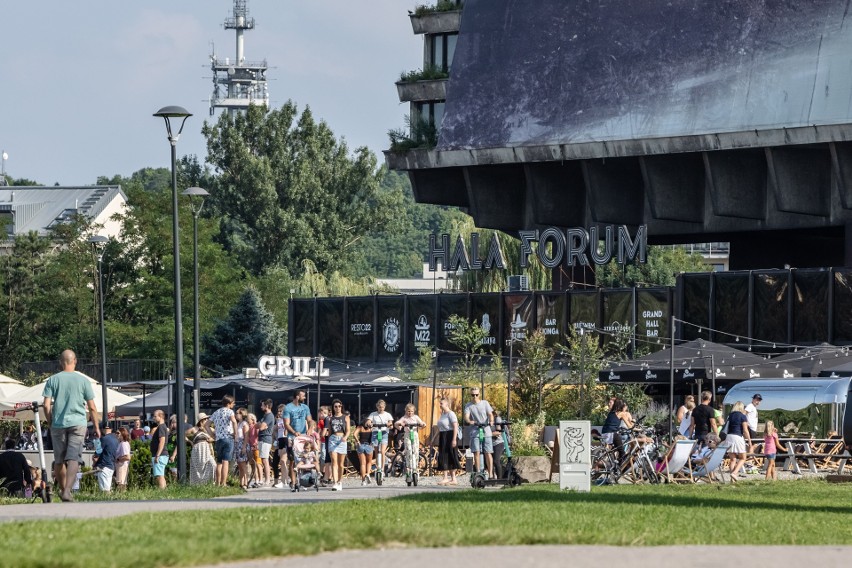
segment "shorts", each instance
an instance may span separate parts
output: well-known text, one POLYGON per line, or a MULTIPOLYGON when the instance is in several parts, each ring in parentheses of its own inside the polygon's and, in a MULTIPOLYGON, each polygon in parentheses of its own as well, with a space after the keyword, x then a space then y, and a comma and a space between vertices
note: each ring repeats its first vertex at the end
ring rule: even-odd
POLYGON ((60 463, 71 461, 76 462, 81 461, 83 448, 87 427, 83 425, 64 428, 51 428, 51 435, 54 451, 54 461, 60 463))
POLYGON ((168 463, 168 455, 162 455, 157 458, 152 458, 152 469, 153 477, 163 477, 165 474, 165 470, 168 463))
POLYGON ((342 434, 335 434, 328 437, 328 449, 329 453, 344 455, 348 454, 347 453, 347 444, 342 434))
POLYGON ((359 444, 357 447, 357 453, 360 454, 372 454, 373 450, 373 445, 371 444, 359 444))
POLYGON ((490 428, 486 428, 483 443, 483 447, 480 451, 480 442, 477 428, 473 430, 470 439, 470 448, 472 452, 478 452, 482 451, 485 453, 493 453, 493 439, 490 432, 490 428))
POLYGON ((230 437, 217 439, 214 446, 216 463, 222 463, 226 461, 230 462, 232 460, 232 456, 234 449, 234 439, 230 437))
MULTIPOLYGON (((382 433, 382 445, 387 446, 389 442, 388 441, 389 436, 387 430, 382 433)), ((378 445, 378 439, 377 432, 373 432, 371 442, 373 446, 378 445)))
POLYGON ((260 459, 269 459, 272 444, 267 442, 260 442, 259 447, 260 459))
POLYGON ((601 434, 601 442, 607 445, 612 445, 613 443, 614 437, 614 433, 612 432, 608 432, 610 433, 601 434))
POLYGON ((110 492, 113 480, 114 470, 109 468, 101 468, 97 475, 97 479, 98 485, 101 490, 106 492, 110 492))
POLYGON ((288 450, 288 442, 287 438, 278 438, 277 443, 279 454, 282 452, 287 452, 288 450))
POLYGON ((776 453, 771 453, 773 454, 765 454, 765 459, 772 461, 774 461, 776 458, 776 453))

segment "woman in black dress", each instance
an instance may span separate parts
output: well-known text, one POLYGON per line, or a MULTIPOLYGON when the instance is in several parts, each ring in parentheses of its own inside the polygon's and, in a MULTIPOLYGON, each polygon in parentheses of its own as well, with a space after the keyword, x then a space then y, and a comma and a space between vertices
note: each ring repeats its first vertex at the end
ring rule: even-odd
POLYGON ((438 484, 445 485, 457 485, 456 470, 460 468, 457 450, 457 442, 459 438, 459 423, 456 415, 450 408, 450 400, 445 397, 440 399, 440 408, 442 413, 437 423, 439 436, 438 470, 443 471, 444 477, 438 484))

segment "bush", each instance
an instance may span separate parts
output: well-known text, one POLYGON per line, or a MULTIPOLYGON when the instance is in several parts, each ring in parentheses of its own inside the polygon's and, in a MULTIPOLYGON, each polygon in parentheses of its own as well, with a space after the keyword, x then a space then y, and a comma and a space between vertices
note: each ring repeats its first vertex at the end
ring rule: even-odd
POLYGON ((509 428, 511 436, 511 448, 513 456, 548 456, 547 451, 539 442, 544 427, 545 413, 541 411, 534 422, 529 423, 521 420, 513 421, 509 428))
POLYGON ((152 478, 151 453, 149 445, 147 441, 137 440, 131 441, 131 457, 128 474, 128 488, 143 489, 151 486, 152 478))

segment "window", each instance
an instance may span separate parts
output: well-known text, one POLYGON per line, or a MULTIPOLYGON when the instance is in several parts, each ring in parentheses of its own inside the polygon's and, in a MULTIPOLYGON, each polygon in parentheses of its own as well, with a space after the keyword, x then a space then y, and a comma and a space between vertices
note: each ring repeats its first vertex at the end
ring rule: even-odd
POLYGON ((440 102, 417 103, 416 107, 418 120, 426 122, 439 128, 443 118, 445 103, 442 101, 440 102))
POLYGON ((458 33, 448 33, 446 34, 433 34, 429 36, 429 43, 430 47, 428 64, 433 66, 443 71, 448 72, 451 68, 453 58, 458 37, 458 33))

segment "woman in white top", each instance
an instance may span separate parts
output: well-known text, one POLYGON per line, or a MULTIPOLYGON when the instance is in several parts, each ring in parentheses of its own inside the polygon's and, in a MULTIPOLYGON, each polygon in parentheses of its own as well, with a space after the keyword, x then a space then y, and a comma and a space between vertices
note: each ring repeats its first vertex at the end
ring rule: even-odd
POLYGON ((368 418, 372 424, 372 443, 375 448, 374 454, 377 459, 381 453, 381 463, 387 465, 386 456, 389 434, 388 429, 393 426, 393 418, 391 414, 386 411, 386 402, 381 398, 376 405, 376 411, 372 412, 368 418), (380 446, 378 440, 378 433, 380 430, 382 434, 382 441, 380 446))
POLYGON ((684 404, 677 410, 678 430, 680 434, 689 438, 691 437, 692 421, 692 413, 696 405, 695 404, 694 395, 686 395, 684 404))

